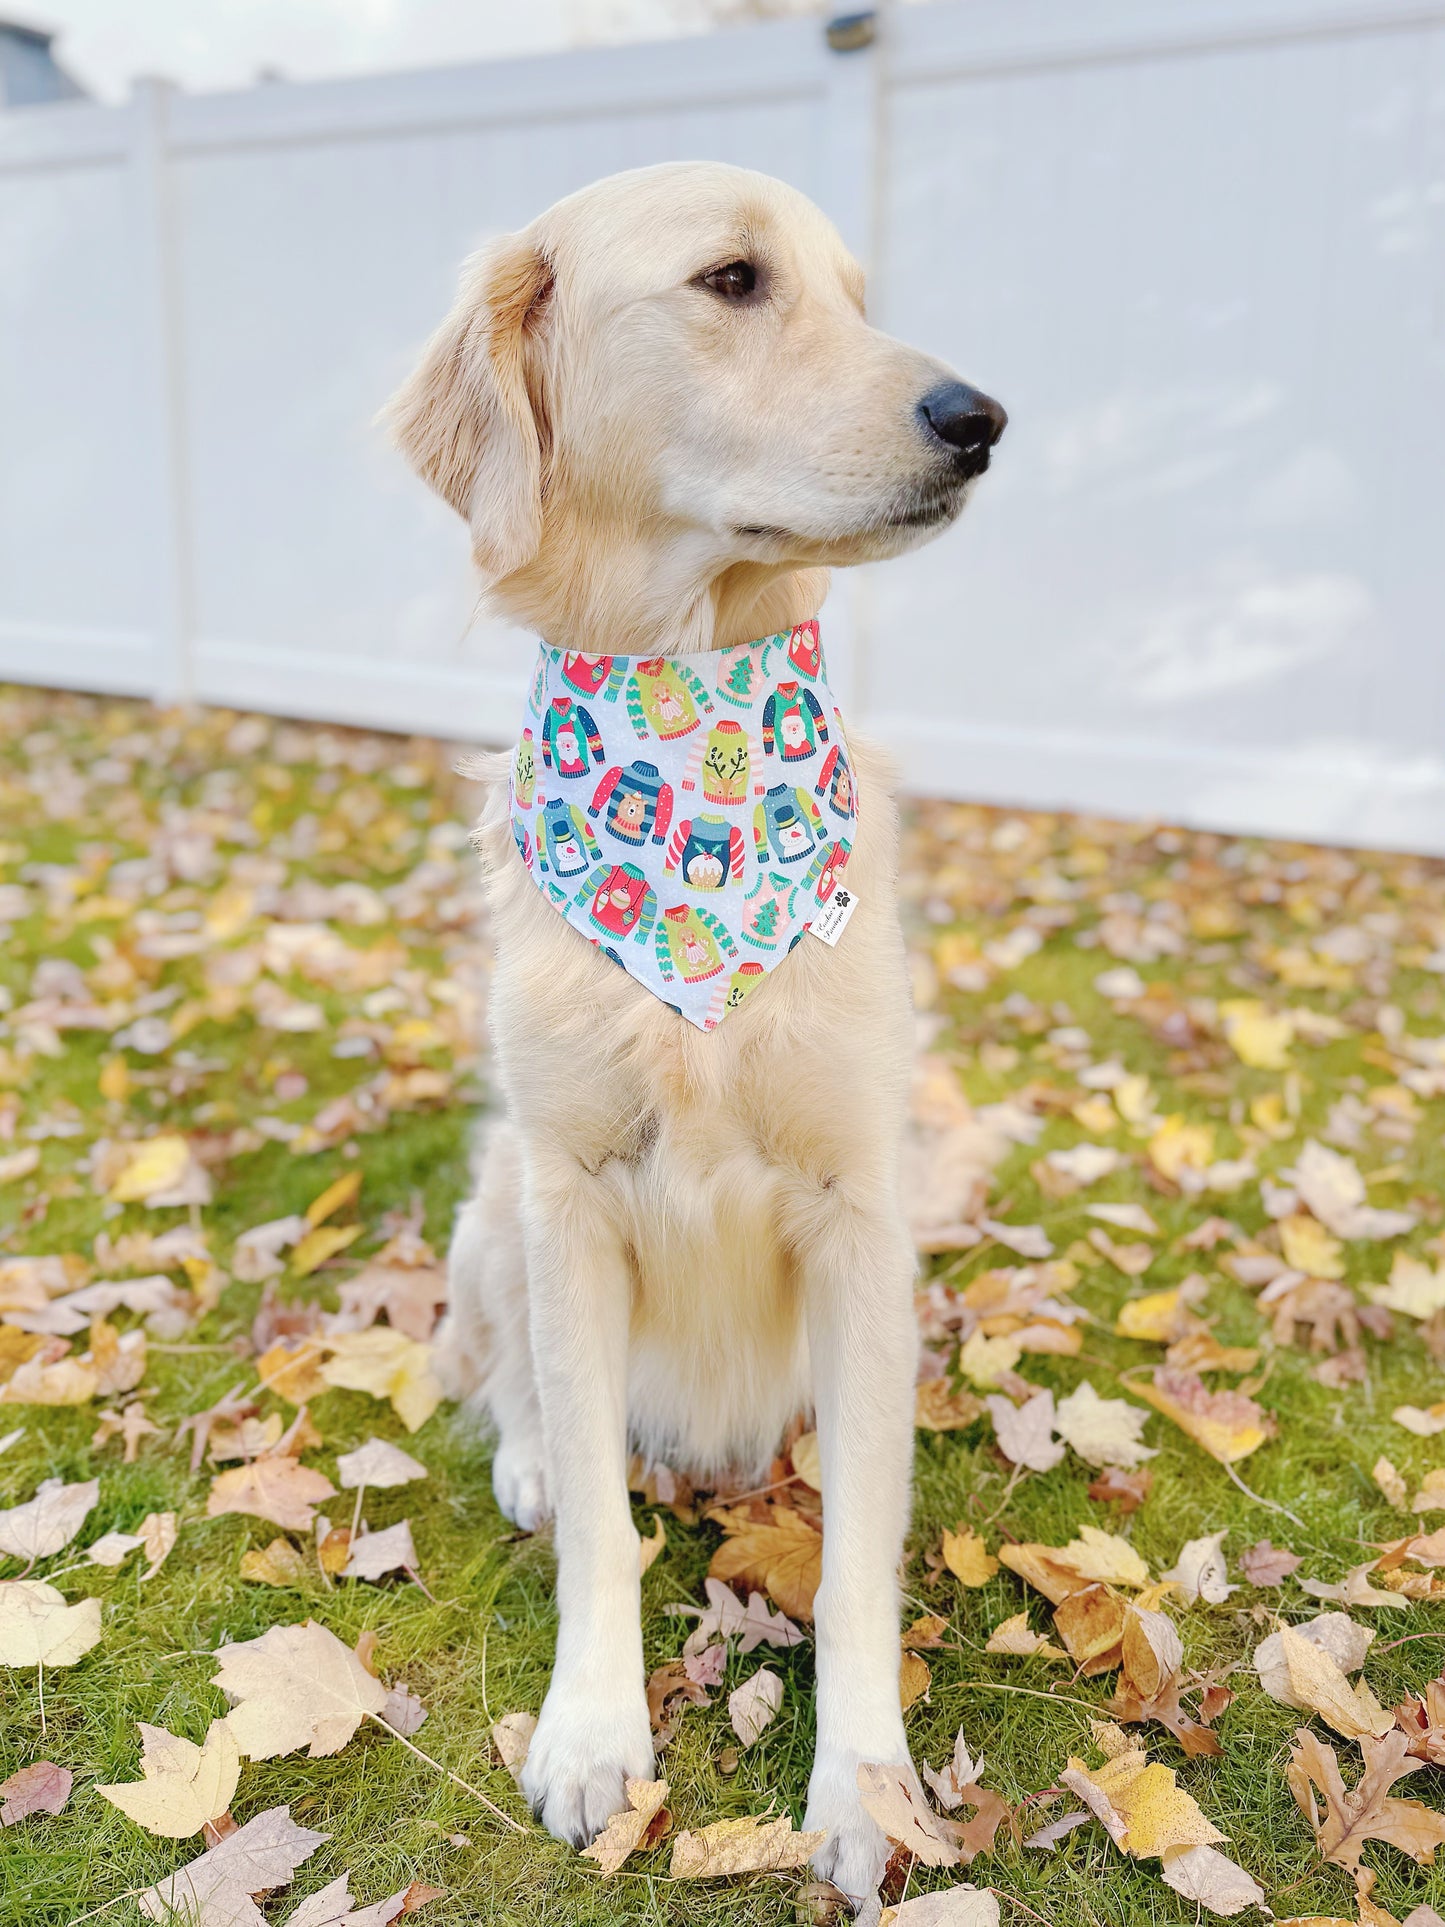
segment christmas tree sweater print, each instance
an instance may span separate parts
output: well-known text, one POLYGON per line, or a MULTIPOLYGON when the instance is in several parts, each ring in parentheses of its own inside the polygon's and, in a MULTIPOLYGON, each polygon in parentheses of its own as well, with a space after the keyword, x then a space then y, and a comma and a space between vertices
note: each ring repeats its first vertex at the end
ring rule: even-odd
POLYGON ((711 1031, 784 961, 839 881, 850 854, 858 800, 841 715, 829 689, 816 621, 725 651, 643 659, 562 651, 543 643, 513 759, 509 806, 517 854, 540 891, 575 931, 690 1023, 711 1031))

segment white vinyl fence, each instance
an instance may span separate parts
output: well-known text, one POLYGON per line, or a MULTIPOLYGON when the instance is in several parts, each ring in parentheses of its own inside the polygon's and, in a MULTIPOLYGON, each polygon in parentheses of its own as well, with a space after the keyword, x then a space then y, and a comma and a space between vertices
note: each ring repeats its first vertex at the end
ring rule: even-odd
POLYGON ((1445 0, 949 0, 890 9, 871 49, 832 53, 817 19, 661 44, 360 80, 191 97, 145 83, 123 107, 65 106, 0 116, 0 678, 174 696, 491 741, 511 735, 529 642, 473 617, 463 528, 387 451, 371 419, 448 303, 463 254, 594 176, 663 158, 718 157, 783 175, 825 205, 869 268, 875 319, 937 353, 1007 403, 1013 425, 965 522, 925 552, 837 582, 824 628, 857 719, 892 744, 916 789, 1445 851, 1445 0))

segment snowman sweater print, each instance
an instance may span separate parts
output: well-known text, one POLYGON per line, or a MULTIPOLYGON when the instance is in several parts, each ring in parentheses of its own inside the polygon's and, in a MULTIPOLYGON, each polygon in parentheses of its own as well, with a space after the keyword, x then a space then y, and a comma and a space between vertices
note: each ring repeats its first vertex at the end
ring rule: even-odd
POLYGON ((592 655, 542 645, 513 762, 508 806, 518 853, 538 889, 578 934, 696 1027, 711 1031, 787 956, 836 885, 851 851, 857 799, 840 713, 828 686, 816 621, 726 651, 653 658, 592 655))

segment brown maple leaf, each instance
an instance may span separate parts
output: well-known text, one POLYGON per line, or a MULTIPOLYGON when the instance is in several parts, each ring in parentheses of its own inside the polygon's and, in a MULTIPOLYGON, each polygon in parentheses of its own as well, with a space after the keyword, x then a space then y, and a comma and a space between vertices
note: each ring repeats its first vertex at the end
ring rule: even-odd
POLYGON ((1409 1757, 1410 1737, 1398 1730, 1378 1739, 1365 1735, 1359 1741, 1366 1767, 1354 1790, 1345 1787, 1334 1748, 1319 1741, 1308 1729, 1298 1729, 1286 1776, 1296 1800, 1314 1830, 1324 1860, 1356 1872, 1365 1842, 1375 1838, 1392 1844, 1423 1865, 1430 1863, 1438 1846, 1445 1841, 1445 1816, 1419 1802, 1391 1797, 1389 1790, 1399 1779, 1418 1770, 1425 1762, 1409 1757))
POLYGON ((1289 1550, 1273 1546, 1268 1539, 1263 1539, 1240 1555, 1239 1567, 1251 1587, 1262 1588, 1278 1586, 1302 1564, 1302 1557, 1289 1550))
POLYGON ((822 1534, 801 1512, 788 1505, 772 1505, 761 1520, 744 1507, 715 1507, 706 1515, 721 1526, 727 1536, 712 1557, 708 1575, 728 1583, 742 1581, 767 1593, 788 1616, 811 1621, 815 1594, 821 1580, 822 1534))

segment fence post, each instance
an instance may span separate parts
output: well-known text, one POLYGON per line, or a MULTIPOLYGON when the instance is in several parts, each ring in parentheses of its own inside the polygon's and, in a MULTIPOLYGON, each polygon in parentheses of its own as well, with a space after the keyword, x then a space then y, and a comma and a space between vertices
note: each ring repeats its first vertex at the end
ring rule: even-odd
POLYGON ((164 701, 184 701, 192 695, 192 586, 185 480, 184 385, 178 291, 175 285, 172 206, 168 156, 168 106, 174 88, 166 80, 144 77, 133 81, 132 210, 141 418, 151 426, 148 440, 136 450, 138 491, 150 506, 152 607, 156 651, 155 698, 164 701))
MULTIPOLYGON (((838 17, 824 28, 831 51, 824 111, 824 133, 819 180, 822 204, 867 276, 875 265, 878 212, 882 187, 881 70, 887 8, 877 10, 838 17)), ((834 573, 827 606, 826 643, 830 679, 854 716, 863 721, 869 704, 870 580, 866 570, 851 567, 834 573)))

